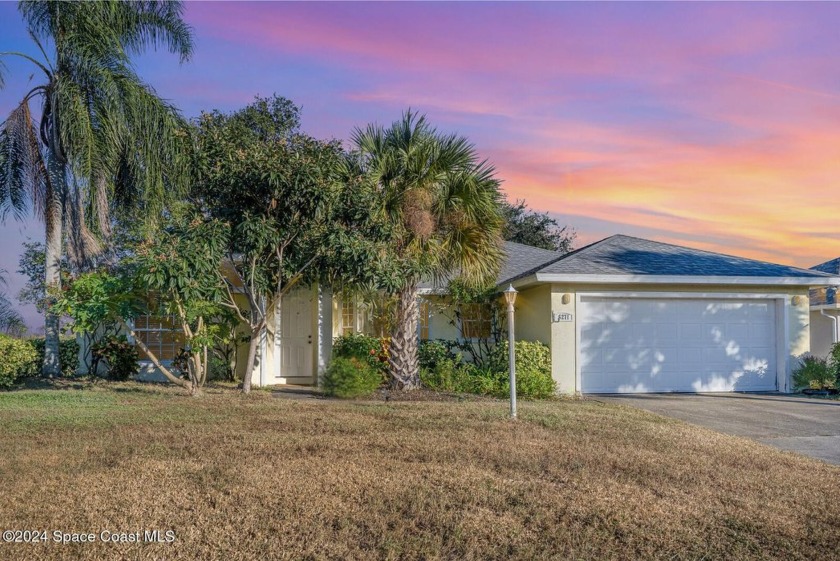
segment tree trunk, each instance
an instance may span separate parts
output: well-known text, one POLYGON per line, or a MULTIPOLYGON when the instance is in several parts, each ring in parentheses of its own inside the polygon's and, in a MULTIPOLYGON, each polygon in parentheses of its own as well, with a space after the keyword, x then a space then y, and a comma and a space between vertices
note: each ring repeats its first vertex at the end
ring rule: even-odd
MULTIPOLYGON (((265 321, 263 320, 251 328, 248 357, 245 370, 243 377, 242 392, 246 394, 250 392, 253 372, 255 365, 257 348, 259 345, 263 330, 265 326, 265 321)), ((263 356, 261 360, 265 359, 263 356)))
POLYGON ((176 376, 167 368, 163 365, 149 348, 144 344, 142 340, 137 338, 136 333, 126 322, 119 320, 119 324, 125 332, 129 333, 136 343, 150 360, 161 372, 169 381, 188 390, 191 395, 197 395, 197 389, 191 381, 176 376))
POLYGON ((417 301, 418 291, 416 283, 412 283, 399 292, 397 305, 395 329, 391 339, 389 365, 392 389, 400 390, 412 390, 420 388, 418 353, 418 305, 417 301))
POLYGON ((46 230, 45 241, 45 284, 46 288, 45 335, 44 358, 42 366, 42 375, 51 378, 61 376, 60 356, 59 352, 60 336, 59 316, 53 311, 57 292, 61 289, 60 268, 63 244, 64 194, 66 190, 66 167, 52 152, 48 156, 48 170, 49 176, 45 215, 46 230))

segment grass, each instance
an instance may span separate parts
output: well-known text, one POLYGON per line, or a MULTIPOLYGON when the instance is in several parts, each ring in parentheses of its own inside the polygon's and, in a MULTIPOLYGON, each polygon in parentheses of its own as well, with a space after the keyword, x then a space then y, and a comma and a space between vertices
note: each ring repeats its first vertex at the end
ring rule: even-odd
POLYGON ((263 391, 244 398, 225 388, 210 389, 199 399, 162 386, 101 383, 0 393, 0 529, 59 530, 66 532, 173 530, 176 537, 172 544, 7 544, 0 542, 0 559, 674 559, 838 559, 840 530, 840 468, 633 409, 590 401, 521 402, 519 422, 508 421, 506 403, 488 400, 382 402, 278 399, 263 391))

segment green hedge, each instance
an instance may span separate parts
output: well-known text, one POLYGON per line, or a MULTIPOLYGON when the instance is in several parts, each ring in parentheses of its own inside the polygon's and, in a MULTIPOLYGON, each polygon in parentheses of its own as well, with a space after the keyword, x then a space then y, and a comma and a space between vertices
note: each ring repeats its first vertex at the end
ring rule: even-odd
POLYGON ((0 334, 0 388, 5 387, 10 387, 16 382, 19 377, 28 373, 32 365, 37 359, 37 353, 30 341, 12 338, 5 335, 0 334))
MULTIPOLYGON (((549 346, 537 341, 516 341, 514 346, 516 367, 517 373, 527 371, 539 372, 551 377, 551 355, 549 346)), ((502 341, 491 350, 488 360, 488 367, 494 371, 507 372, 509 368, 508 341, 502 341)))
POLYGON ((383 384, 384 378, 380 370, 364 360, 355 357, 347 358, 338 357, 331 361, 324 375, 323 389, 327 395, 344 398, 351 398, 369 394, 373 392, 383 384))
MULTIPOLYGON (((461 393, 469 393, 504 398, 509 396, 510 388, 508 367, 509 363, 507 352, 507 343, 496 346, 491 352, 488 368, 479 368, 472 364, 463 362, 458 358, 438 358, 432 366, 428 361, 421 370, 421 382, 431 390, 461 393)), ((517 396, 526 399, 542 399, 552 397, 556 391, 556 384, 551 376, 550 349, 540 342, 518 341, 516 345, 516 376, 517 396)))

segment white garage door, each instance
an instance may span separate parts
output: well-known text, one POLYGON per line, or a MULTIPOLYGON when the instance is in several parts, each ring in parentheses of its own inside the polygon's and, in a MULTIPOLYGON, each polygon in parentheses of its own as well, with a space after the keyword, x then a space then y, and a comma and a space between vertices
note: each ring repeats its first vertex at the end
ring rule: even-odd
POLYGON ((581 390, 585 393, 701 392, 722 391, 764 391, 776 389, 776 364, 775 305, 773 300, 609 298, 583 296, 579 312, 580 332, 581 390))

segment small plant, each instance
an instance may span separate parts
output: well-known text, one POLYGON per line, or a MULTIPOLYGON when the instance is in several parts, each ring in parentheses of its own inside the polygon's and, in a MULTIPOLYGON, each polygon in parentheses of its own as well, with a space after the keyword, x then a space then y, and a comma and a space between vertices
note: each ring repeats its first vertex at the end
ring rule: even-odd
POLYGON ((796 389, 808 389, 815 390, 834 389, 835 385, 835 376, 827 359, 813 356, 807 356, 802 359, 802 363, 794 372, 792 378, 793 384, 796 389))
POLYGON ((139 370, 139 355, 135 346, 127 341, 124 336, 110 336, 94 343, 91 350, 95 366, 102 362, 107 367, 107 376, 113 380, 125 381, 137 374, 139 370))
POLYGON ((323 389, 327 395, 343 398, 351 398, 369 394, 381 386, 385 379, 381 370, 373 366, 365 360, 355 357, 345 358, 336 356, 330 363, 324 376, 323 389))
POLYGON ((30 342, 26 340, 16 339, 0 334, 0 388, 6 387, 10 387, 16 382, 19 377, 28 373, 37 359, 37 353, 30 342))

